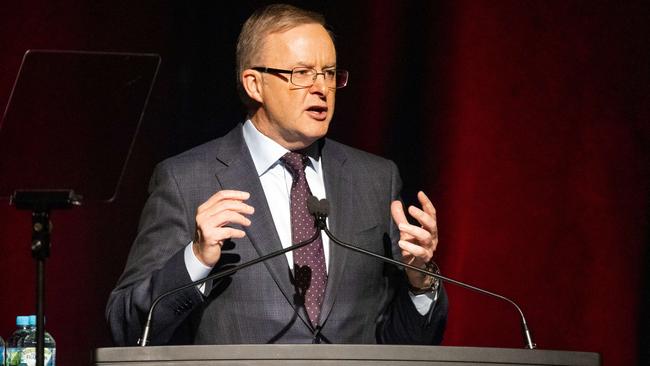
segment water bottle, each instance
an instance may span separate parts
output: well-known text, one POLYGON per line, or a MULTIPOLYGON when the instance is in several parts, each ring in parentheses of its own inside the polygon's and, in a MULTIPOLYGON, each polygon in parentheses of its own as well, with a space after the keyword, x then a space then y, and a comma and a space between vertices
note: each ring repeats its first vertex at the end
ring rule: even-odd
POLYGON ((22 351, 19 345, 25 335, 30 332, 29 323, 29 316, 16 316, 16 329, 12 335, 7 339, 6 346, 6 366, 15 366, 20 365, 20 361, 22 353, 22 351))
MULTIPOLYGON (((21 340, 19 344, 22 348, 22 353, 19 366, 36 366, 36 360, 37 335, 36 326, 36 316, 33 315, 29 317, 29 322, 30 328, 28 332, 21 340)), ((44 365, 49 366, 55 366, 55 360, 56 348, 54 338, 45 330, 44 339, 44 365)))
POLYGON ((5 353, 5 343, 2 337, 0 337, 0 365, 4 365, 5 353))

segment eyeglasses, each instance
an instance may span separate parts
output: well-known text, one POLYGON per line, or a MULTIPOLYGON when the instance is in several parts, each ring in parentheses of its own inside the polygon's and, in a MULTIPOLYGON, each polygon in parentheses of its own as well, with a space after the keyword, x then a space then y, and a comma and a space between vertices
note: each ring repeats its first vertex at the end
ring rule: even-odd
POLYGON ((311 87, 315 82, 318 76, 319 75, 323 75, 325 84, 329 89, 339 89, 345 87, 348 81, 349 72, 346 70, 332 68, 330 69, 325 69, 320 72, 313 68, 305 67, 296 67, 290 70, 279 69, 267 67, 253 67, 250 69, 265 73, 276 74, 290 74, 290 82, 295 85, 301 87, 311 87))

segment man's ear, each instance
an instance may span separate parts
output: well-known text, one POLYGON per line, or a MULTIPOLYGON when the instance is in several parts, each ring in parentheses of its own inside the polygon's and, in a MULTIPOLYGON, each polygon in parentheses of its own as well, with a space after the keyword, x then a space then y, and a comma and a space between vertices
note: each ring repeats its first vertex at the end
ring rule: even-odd
POLYGON ((260 72, 250 69, 246 69, 241 73, 242 83, 243 87, 248 96, 255 101, 262 104, 263 102, 262 81, 262 77, 260 72))

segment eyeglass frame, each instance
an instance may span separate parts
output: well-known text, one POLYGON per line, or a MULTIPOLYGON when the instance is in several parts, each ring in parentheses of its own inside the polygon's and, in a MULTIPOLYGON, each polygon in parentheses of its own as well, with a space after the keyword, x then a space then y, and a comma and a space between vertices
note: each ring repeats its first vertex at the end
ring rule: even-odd
MULTIPOLYGON (((323 75, 324 81, 326 77, 325 74, 325 70, 321 70, 321 72, 319 72, 314 68, 302 66, 295 67, 291 70, 274 68, 262 66, 257 66, 249 68, 259 72, 273 74, 290 74, 289 82, 295 86, 307 88, 313 86, 317 79, 318 75, 323 75), (295 69, 309 69, 315 71, 315 73, 313 76, 311 85, 300 85, 296 84, 293 80, 293 74, 295 69)), ((347 84, 349 76, 349 71, 344 69, 334 68, 326 69, 327 71, 334 70, 337 75, 340 72, 344 72, 346 76, 344 85, 340 86, 341 87, 336 86, 333 88, 328 86, 328 88, 333 89, 339 89, 344 88, 347 84)), ((335 84, 336 82, 336 74, 335 76, 335 84)))

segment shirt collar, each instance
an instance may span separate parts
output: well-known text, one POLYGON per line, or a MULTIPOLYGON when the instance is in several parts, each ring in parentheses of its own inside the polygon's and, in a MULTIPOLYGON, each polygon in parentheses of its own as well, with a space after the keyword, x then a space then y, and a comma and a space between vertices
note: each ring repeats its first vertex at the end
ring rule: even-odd
MULTIPOLYGON (((254 125, 250 119, 243 124, 243 138, 251 154, 258 176, 262 176, 266 172, 278 163, 280 158, 289 151, 285 148, 270 138, 261 133, 254 125)), ((320 143, 318 142, 300 152, 308 155, 310 163, 309 166, 316 171, 320 175, 320 143)))

